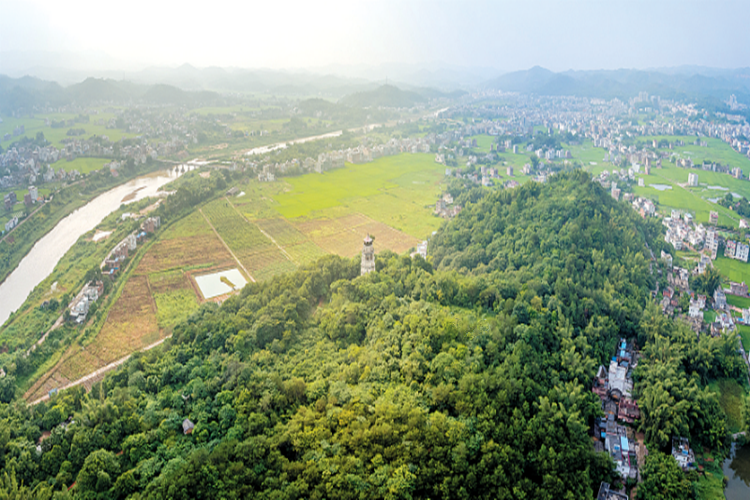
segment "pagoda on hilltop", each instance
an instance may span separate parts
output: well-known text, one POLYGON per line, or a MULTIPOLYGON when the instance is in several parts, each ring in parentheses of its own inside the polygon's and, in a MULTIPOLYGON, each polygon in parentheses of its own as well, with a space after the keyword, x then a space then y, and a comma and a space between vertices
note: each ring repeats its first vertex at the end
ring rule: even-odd
POLYGON ((374 251, 373 240, 369 234, 364 238, 361 262, 361 276, 371 272, 375 271, 375 258, 374 251))

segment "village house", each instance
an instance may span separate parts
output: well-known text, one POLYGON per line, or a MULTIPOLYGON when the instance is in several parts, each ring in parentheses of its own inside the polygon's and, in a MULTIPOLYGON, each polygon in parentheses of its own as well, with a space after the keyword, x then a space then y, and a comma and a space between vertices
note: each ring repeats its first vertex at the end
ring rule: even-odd
POLYGON ((687 470, 695 461, 694 451, 689 447, 689 441, 687 438, 674 436, 672 439, 672 455, 683 470, 687 470))
POLYGON ((748 286, 745 282, 739 283, 734 282, 730 282, 730 288, 724 292, 732 295, 741 296, 745 297, 748 296, 748 286))
POLYGON ((714 292, 714 309, 718 310, 722 310, 727 309, 727 304, 726 297, 723 291, 717 288, 714 292))
POLYGON ((188 435, 191 434, 195 426, 194 426, 193 422, 186 418, 183 422, 182 425, 184 435, 188 435))

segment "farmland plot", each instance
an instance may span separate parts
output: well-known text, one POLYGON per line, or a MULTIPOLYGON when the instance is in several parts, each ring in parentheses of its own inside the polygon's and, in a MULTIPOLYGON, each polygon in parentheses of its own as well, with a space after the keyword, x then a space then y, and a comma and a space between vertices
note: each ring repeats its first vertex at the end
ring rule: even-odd
POLYGON ((105 364, 112 362, 128 354, 144 347, 160 339, 160 334, 157 322, 155 303, 151 295, 146 276, 136 276, 131 277, 125 285, 121 295, 110 310, 109 318, 93 343, 86 348, 105 364))
POLYGON ((255 221, 258 226, 275 240, 279 245, 283 246, 297 244, 307 241, 306 236, 295 228, 293 225, 283 218, 275 218, 273 219, 264 219, 255 221))
POLYGON ((274 245, 265 249, 255 250, 237 254, 238 257, 242 263, 257 281, 263 281, 271 278, 279 274, 295 270, 298 267, 274 245))
POLYGON ((265 236, 261 232, 255 225, 250 223, 240 215, 235 210, 227 201, 222 199, 213 202, 204 207, 203 211, 217 231, 231 249, 237 254, 248 251, 262 249, 272 246, 272 242, 265 236))
POLYGON ((173 269, 191 267, 201 265, 219 265, 231 263, 232 257, 212 232, 211 234, 166 240, 161 240, 155 243, 143 257, 138 268, 137 273, 152 274, 173 269))

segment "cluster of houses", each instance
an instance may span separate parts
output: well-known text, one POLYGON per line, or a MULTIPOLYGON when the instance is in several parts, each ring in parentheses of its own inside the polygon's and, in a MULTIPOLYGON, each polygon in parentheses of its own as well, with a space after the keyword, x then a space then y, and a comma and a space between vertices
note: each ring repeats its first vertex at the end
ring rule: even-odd
POLYGON ((692 214, 688 213, 683 214, 677 210, 672 210, 670 217, 665 217, 661 223, 667 228, 665 236, 665 241, 669 243, 677 250, 681 250, 687 248, 697 251, 703 250, 710 254, 712 259, 715 259, 718 250, 720 237, 715 228, 706 228, 700 223, 696 225, 692 214))
MULTIPOLYGON (((667 269, 667 281, 668 285, 662 292, 661 307, 663 314, 673 316, 679 307, 679 294, 690 294, 688 313, 684 318, 696 333, 700 333, 707 328, 711 335, 718 336, 723 332, 735 330, 736 325, 726 298, 727 294, 748 297, 748 289, 747 284, 731 282, 729 289, 724 290, 720 288, 716 289, 711 297, 695 293, 690 290, 689 283, 690 273, 687 269, 672 266, 673 260, 671 255, 662 251, 661 258, 667 269), (708 325, 704 324, 704 312, 709 305, 709 299, 716 319, 708 325)), ((704 273, 708 267, 712 266, 712 262, 708 255, 701 254, 700 259, 692 272, 693 276, 704 273)), ((750 309, 742 311, 743 319, 750 322, 750 309)))
MULTIPOLYGON (((301 161, 297 158, 281 163, 269 163, 262 165, 261 170, 258 174, 258 181, 263 182, 273 182, 277 176, 282 176, 290 172, 297 172, 301 171, 322 173, 331 170, 344 167, 345 162, 356 164, 369 163, 382 157, 395 155, 403 152, 416 153, 430 153, 431 145, 436 143, 434 136, 427 136, 422 138, 406 138, 400 139, 392 138, 387 142, 383 144, 372 146, 361 145, 343 150, 320 153, 316 159, 308 157, 301 161)), ((439 156, 444 162, 444 157, 437 155, 436 162, 439 156)))
POLYGON ((444 193, 441 197, 436 203, 435 209, 434 213, 439 216, 445 219, 451 219, 457 215, 461 211, 462 207, 458 204, 454 204, 453 196, 449 193, 444 193))
POLYGON ((154 233, 160 226, 160 217, 149 217, 141 224, 140 231, 136 231, 130 234, 117 244, 106 258, 105 258, 100 267, 111 276, 115 275, 120 269, 124 260, 128 258, 129 254, 137 249, 137 245, 145 240, 148 235, 154 233))
MULTIPOLYGON (((37 202, 39 197, 38 190, 34 185, 28 187, 28 193, 24 194, 24 203, 26 206, 30 206, 37 202)), ((14 205, 18 202, 17 193, 12 191, 4 195, 4 206, 6 210, 12 210, 14 205)))
POLYGON ((750 245, 740 242, 732 240, 726 240, 724 254, 726 257, 735 259, 747 263, 750 252, 750 245))
POLYGON ((632 207, 644 218, 648 216, 654 216, 656 213, 656 207, 653 201, 647 198, 637 197, 633 196, 632 203, 632 207))
MULTIPOLYGON (((569 150, 557 149, 549 149, 545 151, 544 149, 539 149, 535 151, 535 155, 539 158, 543 158, 549 161, 552 161, 556 159, 568 159, 572 158, 571 154, 569 150)), ((527 145, 527 151, 531 151, 532 147, 531 145, 527 145)))
POLYGON ((608 453, 616 465, 617 472, 625 479, 637 477, 638 469, 634 432, 632 428, 622 424, 633 424, 640 416, 640 411, 636 401, 632 397, 633 384, 632 373, 637 363, 637 354, 632 343, 628 343, 624 338, 619 340, 615 355, 611 359, 609 367, 600 366, 594 381, 592 391, 599 396, 605 416, 596 420, 594 428, 595 447, 597 451, 608 453))
POLYGON ((84 322, 89 312, 91 305, 97 301, 99 297, 101 297, 104 291, 104 282, 96 280, 86 284, 81 291, 70 304, 70 319, 79 325, 84 322))

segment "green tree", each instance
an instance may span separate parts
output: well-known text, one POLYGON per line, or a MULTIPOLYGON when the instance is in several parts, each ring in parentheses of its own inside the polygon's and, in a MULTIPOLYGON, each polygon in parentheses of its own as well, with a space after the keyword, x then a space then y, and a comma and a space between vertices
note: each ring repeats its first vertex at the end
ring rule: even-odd
POLYGON ((641 473, 643 480, 638 489, 638 500, 686 500, 692 498, 692 489, 690 483, 685 477, 674 457, 654 450, 647 456, 641 473))
POLYGON ((15 377, 11 375, 7 375, 0 378, 0 402, 5 403, 10 403, 14 399, 16 390, 15 377))
POLYGON ((97 498, 106 493, 111 488, 119 474, 119 465, 116 456, 111 452, 100 449, 87 456, 83 466, 78 474, 76 482, 78 491, 83 498, 97 498))

